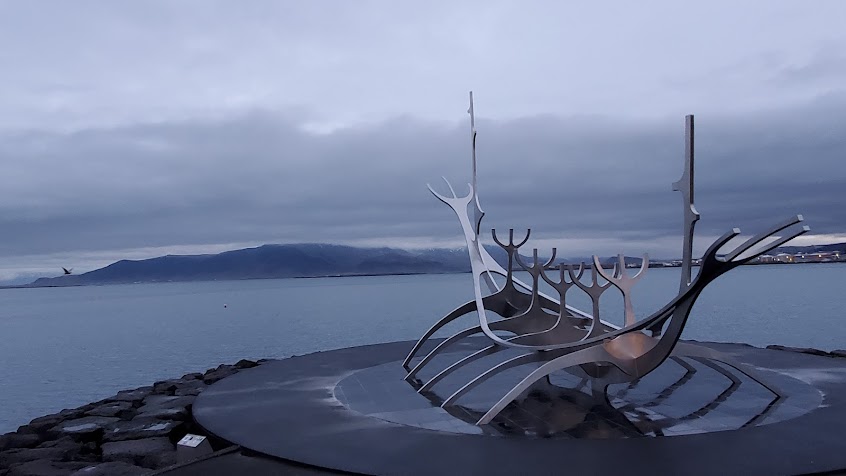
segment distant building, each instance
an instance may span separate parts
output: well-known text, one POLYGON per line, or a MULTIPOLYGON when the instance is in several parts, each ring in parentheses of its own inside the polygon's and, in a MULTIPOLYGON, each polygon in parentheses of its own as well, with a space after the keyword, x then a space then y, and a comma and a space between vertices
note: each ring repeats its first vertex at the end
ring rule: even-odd
POLYGON ((776 262, 776 257, 772 255, 765 254, 760 256, 759 256, 757 260, 760 263, 772 263, 776 262))
POLYGON ((794 256, 794 255, 786 253, 780 253, 774 256, 774 262, 785 263, 794 263, 796 260, 794 256))

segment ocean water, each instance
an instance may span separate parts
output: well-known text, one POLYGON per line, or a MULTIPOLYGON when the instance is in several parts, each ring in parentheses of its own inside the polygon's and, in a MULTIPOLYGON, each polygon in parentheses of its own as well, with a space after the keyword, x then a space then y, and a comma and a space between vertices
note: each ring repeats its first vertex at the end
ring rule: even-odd
MULTIPOLYGON (((122 390, 243 359, 278 358, 349 346, 418 338, 436 320, 473 296, 470 274, 436 275, 233 281, 0 290, 0 433, 11 431, 33 418, 107 397, 122 390)), ((846 328, 844 324, 846 264, 815 264, 803 265, 741 267, 720 278, 703 293, 692 313, 683 337, 691 339, 814 347, 828 350, 846 347, 846 328)), ((633 299, 638 317, 645 317, 676 294, 680 269, 651 269, 634 288, 633 299)), ((612 322, 622 322, 622 300, 611 290, 603 296, 602 309, 612 322)), ((571 291, 567 302, 589 310, 587 298, 571 291)), ((473 314, 438 334, 445 334, 473 323, 473 314)))

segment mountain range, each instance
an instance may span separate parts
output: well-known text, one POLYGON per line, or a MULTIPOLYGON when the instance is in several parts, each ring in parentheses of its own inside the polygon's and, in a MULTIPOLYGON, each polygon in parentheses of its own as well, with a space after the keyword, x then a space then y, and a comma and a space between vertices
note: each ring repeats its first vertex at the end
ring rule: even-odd
MULTIPOLYGON (((205 255, 170 255, 142 260, 121 260, 105 267, 78 275, 67 275, 51 278, 39 278, 27 287, 91 285, 149 282, 194 281, 334 276, 440 273, 466 272, 470 270, 466 249, 451 249, 406 250, 391 248, 360 248, 340 245, 310 244, 269 245, 205 255)), ((504 251, 492 247, 489 251, 504 259, 504 251)))
MULTIPOLYGON (((165 282, 310 277, 470 272, 470 266, 466 248, 411 250, 391 248, 362 248, 340 245, 307 243, 303 244, 270 244, 257 247, 204 255, 170 255, 142 260, 121 260, 102 268, 81 274, 38 279, 23 287, 95 285, 152 282, 165 282)), ((778 250, 793 253, 802 252, 846 250, 846 242, 841 244, 800 247, 785 247, 778 250)), ((505 251, 496 246, 485 246, 496 261, 505 266, 507 257, 505 251)), ((570 258, 562 261, 576 263, 580 261, 590 262, 590 258, 570 258)), ((640 264, 640 258, 625 257, 627 264, 640 264)), ((601 258, 603 264, 613 262, 615 257, 601 258)))

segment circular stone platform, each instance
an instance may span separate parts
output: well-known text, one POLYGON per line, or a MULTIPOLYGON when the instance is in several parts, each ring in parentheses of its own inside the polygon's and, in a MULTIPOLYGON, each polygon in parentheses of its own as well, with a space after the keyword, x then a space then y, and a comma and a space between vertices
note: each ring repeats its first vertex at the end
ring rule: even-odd
MULTIPOLYGON (((761 385, 727 366, 712 361, 674 358, 638 382, 609 386, 607 402, 590 397, 589 385, 563 372, 536 386, 486 426, 472 424, 526 371, 506 373, 480 386, 444 410, 438 404, 481 368, 470 366, 441 381, 425 396, 416 392, 417 386, 405 382, 401 363, 413 342, 399 342, 324 352, 267 363, 219 381, 200 395, 192 406, 195 420, 208 431, 230 442, 261 453, 324 468, 371 474, 582 473, 632 472, 702 474, 794 474, 846 469, 846 453, 839 435, 846 426, 846 360, 730 344, 706 344, 756 368, 769 386, 775 386, 784 397, 779 399, 761 385)), ((433 360, 420 377, 424 381, 445 365, 478 348, 477 341, 455 346, 456 351, 433 360)))

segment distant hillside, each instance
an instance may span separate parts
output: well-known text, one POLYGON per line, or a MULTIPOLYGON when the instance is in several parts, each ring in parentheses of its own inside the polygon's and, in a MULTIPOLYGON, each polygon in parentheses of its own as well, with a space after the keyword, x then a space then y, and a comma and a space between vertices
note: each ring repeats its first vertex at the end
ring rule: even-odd
POLYGON ((103 268, 82 274, 38 279, 29 286, 63 286, 152 282, 226 280, 249 279, 388 274, 437 273, 469 272, 469 262, 466 251, 462 249, 447 250, 441 249, 411 251, 389 248, 359 248, 347 246, 323 244, 290 244, 286 245, 269 245, 220 253, 212 255, 171 255, 143 260, 121 260, 103 268))
MULTIPOLYGON (((269 245, 208 255, 171 255, 143 260, 122 260, 100 269, 81 274, 37 279, 26 287, 93 285, 130 283, 228 280, 249 279, 337 276, 442 273, 470 272, 470 264, 465 248, 446 249, 406 250, 391 248, 360 248, 348 246, 324 244, 288 244, 284 245, 269 245)), ((820 251, 846 250, 846 243, 811 247, 784 247, 776 251, 790 253, 820 251)), ((490 254, 505 267, 506 257, 505 251, 496 246, 485 246, 490 254)), ((613 257, 603 257, 600 262, 609 267, 617 260, 613 257)), ((626 257, 626 264, 640 264, 640 258, 626 257)), ((575 259, 571 258, 562 261, 573 263, 583 261, 590 263, 590 258, 575 259)))

